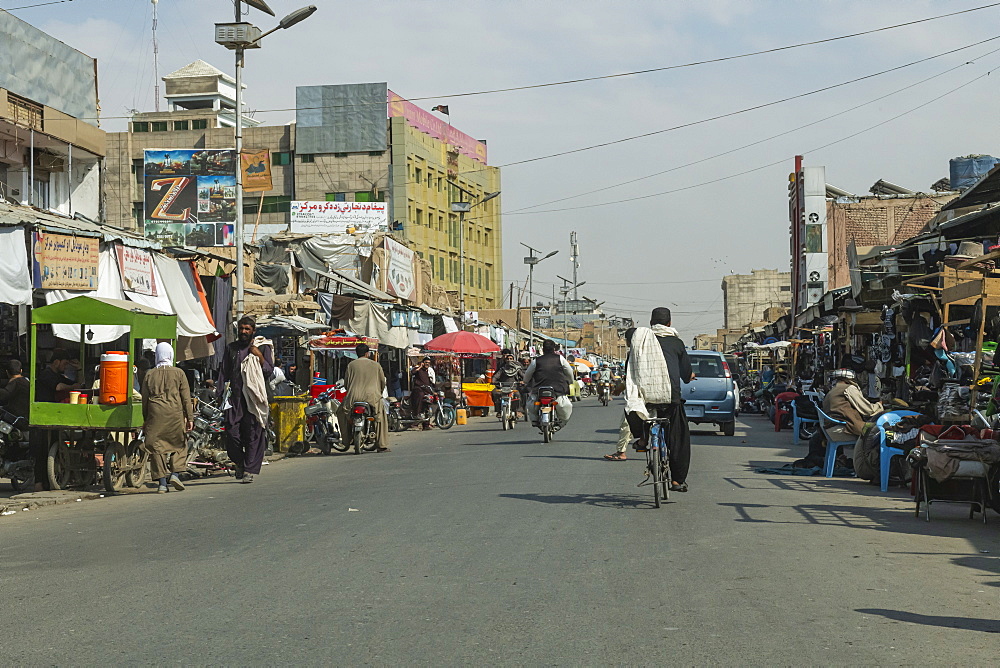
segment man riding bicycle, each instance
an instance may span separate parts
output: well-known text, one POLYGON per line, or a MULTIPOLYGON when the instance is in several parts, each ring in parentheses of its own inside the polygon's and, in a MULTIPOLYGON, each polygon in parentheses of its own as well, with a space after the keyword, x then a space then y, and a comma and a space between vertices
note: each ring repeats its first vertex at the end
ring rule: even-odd
POLYGON ((636 450, 645 451, 648 437, 645 420, 651 417, 670 418, 666 436, 670 467, 673 479, 671 491, 688 492, 686 479, 690 465, 690 434, 683 406, 681 383, 689 383, 695 377, 684 345, 675 329, 671 327, 671 316, 669 308, 661 307, 653 310, 649 328, 637 328, 633 334, 626 372, 626 407, 631 434, 637 438, 636 450))

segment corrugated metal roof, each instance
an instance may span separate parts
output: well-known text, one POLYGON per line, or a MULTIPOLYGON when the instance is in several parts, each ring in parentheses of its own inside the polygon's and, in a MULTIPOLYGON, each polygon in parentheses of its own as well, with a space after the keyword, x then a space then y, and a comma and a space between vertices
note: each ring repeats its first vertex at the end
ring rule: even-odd
POLYGON ((78 217, 72 218, 41 211, 32 207, 0 202, 0 225, 28 225, 37 227, 49 232, 100 238, 105 241, 120 241, 126 245, 140 248, 161 249, 160 244, 148 241, 143 237, 132 232, 104 225, 78 217))
POLYGON ((1000 164, 992 169, 975 184, 966 190, 958 197, 945 204, 941 209, 943 211, 992 203, 1000 201, 1000 164))

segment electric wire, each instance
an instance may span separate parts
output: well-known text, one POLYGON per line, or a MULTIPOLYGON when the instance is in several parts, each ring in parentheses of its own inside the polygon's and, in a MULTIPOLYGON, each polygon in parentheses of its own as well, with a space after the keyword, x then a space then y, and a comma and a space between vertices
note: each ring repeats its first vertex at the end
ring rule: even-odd
MULTIPOLYGON (((691 185, 625 199, 591 204, 583 206, 566 207, 509 213, 503 215, 525 215, 587 209, 648 199, 690 190, 728 180, 767 169, 791 161, 793 157, 785 157, 779 160, 707 181, 691 185)), ((917 111, 954 93, 990 75, 995 68, 921 104, 873 125, 836 140, 808 150, 802 153, 814 153, 851 139, 892 122, 917 111)))

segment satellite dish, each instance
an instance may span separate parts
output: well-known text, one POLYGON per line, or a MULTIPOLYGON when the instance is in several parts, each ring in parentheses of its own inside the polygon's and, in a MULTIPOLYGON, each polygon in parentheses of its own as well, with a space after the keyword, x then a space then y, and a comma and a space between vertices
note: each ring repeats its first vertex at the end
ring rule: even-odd
POLYGON ((268 6, 264 0, 242 0, 249 6, 255 8, 259 10, 272 16, 276 16, 275 15, 274 11, 268 6))

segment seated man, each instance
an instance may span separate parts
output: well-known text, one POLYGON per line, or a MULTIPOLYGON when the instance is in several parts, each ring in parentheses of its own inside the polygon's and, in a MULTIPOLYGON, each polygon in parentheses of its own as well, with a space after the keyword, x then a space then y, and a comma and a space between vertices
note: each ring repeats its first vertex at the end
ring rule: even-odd
MULTIPOLYGON (((833 385, 823 401, 823 412, 832 418, 845 421, 846 425, 837 425, 826 429, 837 441, 860 438, 866 422, 883 411, 882 405, 878 402, 872 403, 865 398, 855 380, 855 373, 848 369, 839 369, 831 373, 833 385)), ((796 468, 806 468, 821 467, 825 464, 826 448, 826 441, 822 431, 818 430, 809 442, 809 451, 806 457, 793 463, 796 468)))
POLYGON ((543 354, 531 362, 524 376, 524 386, 532 393, 527 403, 529 418, 533 426, 538 426, 538 407, 534 404, 538 388, 545 387, 552 387, 556 395, 556 415, 562 426, 567 426, 572 414, 572 406, 568 397, 571 383, 575 383, 575 375, 568 361, 557 353, 555 341, 545 340, 542 345, 543 354))
POLYGON ((389 452, 388 441, 388 423, 383 396, 386 386, 386 380, 381 365, 369 357, 369 347, 362 342, 355 347, 357 358, 348 364, 345 375, 346 396, 337 413, 344 445, 352 445, 354 434, 351 413, 355 402, 363 402, 369 404, 375 416, 377 424, 376 433, 376 452, 389 452))
POLYGON ((493 375, 492 383, 496 388, 491 392, 496 412, 500 412, 501 393, 499 389, 503 386, 513 386, 515 390, 513 408, 517 413, 522 410, 520 403, 520 396, 518 390, 523 380, 523 370, 517 362, 511 350, 505 349, 502 353, 501 365, 493 375))

